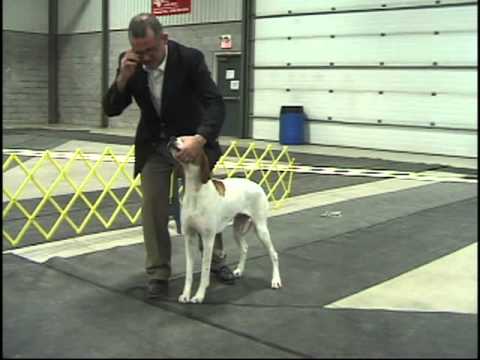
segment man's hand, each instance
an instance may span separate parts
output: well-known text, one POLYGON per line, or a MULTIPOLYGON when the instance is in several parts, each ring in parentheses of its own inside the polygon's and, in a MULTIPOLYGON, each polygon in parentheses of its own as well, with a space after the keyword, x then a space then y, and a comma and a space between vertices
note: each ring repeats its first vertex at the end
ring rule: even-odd
POLYGON ((183 141, 183 146, 176 156, 179 161, 185 162, 189 162, 194 160, 198 156, 199 156, 204 144, 206 143, 206 139, 202 136, 197 134, 193 136, 184 136, 179 138, 183 141))
POLYGON ((123 91, 128 81, 135 71, 137 66, 140 62, 140 58, 130 48, 123 57, 121 61, 120 72, 117 78, 116 82, 118 87, 120 91, 123 91))

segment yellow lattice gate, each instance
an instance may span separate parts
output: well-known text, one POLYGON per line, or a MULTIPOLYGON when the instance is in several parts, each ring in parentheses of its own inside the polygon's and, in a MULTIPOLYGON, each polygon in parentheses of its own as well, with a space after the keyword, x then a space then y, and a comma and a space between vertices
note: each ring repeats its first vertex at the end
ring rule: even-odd
MULTIPOLYGON (((118 155, 108 146, 101 154, 88 154, 79 149, 72 153, 63 152, 18 150, 3 150, 7 157, 3 164, 3 238, 13 246, 18 246, 31 230, 36 230, 44 240, 52 240, 62 226, 77 235, 83 234, 89 225, 95 222, 97 227, 108 229, 119 224, 136 225, 140 224, 142 191, 139 177, 133 178, 134 149, 133 145, 126 154, 118 155), (44 220, 47 212, 50 220, 47 224, 44 220), (14 222, 18 224, 13 228, 8 226, 14 222), (71 214, 76 211, 76 222, 71 214), (38 199, 34 204, 31 199, 38 199)), ((263 150, 258 150, 253 142, 242 154, 236 142, 232 142, 214 167, 214 176, 221 177, 243 176, 259 183, 264 189, 274 208, 278 208, 291 193, 294 161, 289 156, 287 146, 276 154, 271 145, 263 150)), ((170 193, 172 207, 178 206, 176 188, 172 185, 170 193)), ((178 221, 178 210, 170 212, 176 215, 178 221)))

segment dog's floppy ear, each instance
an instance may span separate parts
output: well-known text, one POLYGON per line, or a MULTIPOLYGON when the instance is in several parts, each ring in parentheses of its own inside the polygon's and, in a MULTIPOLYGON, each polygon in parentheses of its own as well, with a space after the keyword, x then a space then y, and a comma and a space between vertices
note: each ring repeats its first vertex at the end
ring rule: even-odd
POLYGON ((201 151, 200 160, 200 169, 201 183, 206 184, 209 180, 211 176, 210 168, 208 158, 203 150, 201 151))

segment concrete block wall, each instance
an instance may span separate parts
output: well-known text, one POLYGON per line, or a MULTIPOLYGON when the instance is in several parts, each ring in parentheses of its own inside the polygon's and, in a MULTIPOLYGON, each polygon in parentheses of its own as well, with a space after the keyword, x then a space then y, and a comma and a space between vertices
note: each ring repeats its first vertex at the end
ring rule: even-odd
POLYGON ((93 32, 94 33, 58 35, 58 101, 59 123, 69 125, 78 125, 88 127, 101 127, 101 121, 102 110, 101 101, 101 54, 102 44, 101 33, 93 32))
MULTIPOLYGON (((187 46, 194 47, 202 51, 213 77, 215 54, 224 51, 219 47, 220 41, 219 36, 223 34, 232 34, 233 48, 227 51, 241 51, 241 22, 232 22, 230 23, 205 24, 165 27, 164 31, 169 34, 169 38, 182 44, 187 46)), ((127 31, 111 31, 110 37, 109 83, 113 82, 118 64, 118 57, 121 52, 129 48, 128 36, 127 31)), ((138 123, 140 113, 134 101, 120 116, 109 119, 110 128, 130 128, 135 129, 138 123)))
POLYGON ((3 77, 2 92, 3 105, 2 110, 3 125, 44 125, 48 123, 48 34, 3 30, 3 59, 2 73, 3 77))
MULTIPOLYGON (((2 113, 5 124, 48 124, 48 34, 9 31, 3 30, 3 105, 2 113)), ((100 32, 89 32, 91 33, 58 34, 58 119, 60 124, 73 125, 97 128, 101 127, 102 108, 101 103, 101 57, 102 41, 100 32)), ((228 23, 206 24, 166 27, 165 30, 172 39, 188 46, 196 47, 204 53, 208 67, 213 72, 216 52, 222 52, 219 46, 219 36, 226 33, 231 34, 234 46, 230 51, 241 51, 241 22, 228 23)), ((127 31, 110 31, 109 84, 114 80, 119 53, 129 47, 127 31)), ((139 117, 139 110, 134 102, 120 117, 110 118, 110 128, 136 128, 139 117)))
MULTIPOLYGON (((2 114, 4 124, 48 124, 49 61, 48 56, 49 0, 4 0, 3 29, 3 105, 2 114), (31 10, 33 5, 37 8, 33 13, 31 10)), ((101 54, 102 45, 101 28, 101 1, 97 0, 66 1, 58 0, 58 37, 57 80, 58 98, 58 123, 67 125, 71 124, 89 127, 100 127, 102 123, 101 54)), ((240 50, 241 42, 241 0, 197 0, 190 15, 162 18, 169 25, 165 27, 171 38, 187 45, 196 47, 204 52, 208 66, 213 72, 214 53, 221 50, 219 46, 219 36, 227 32, 233 36, 234 50, 240 50)), ((119 52, 129 47, 126 28, 131 14, 149 10, 152 3, 148 0, 111 3, 110 14, 116 21, 110 32, 110 60, 109 83, 113 82, 119 52)), ((135 103, 119 117, 110 119, 111 127, 128 127, 135 128, 138 122, 139 112, 135 103)))

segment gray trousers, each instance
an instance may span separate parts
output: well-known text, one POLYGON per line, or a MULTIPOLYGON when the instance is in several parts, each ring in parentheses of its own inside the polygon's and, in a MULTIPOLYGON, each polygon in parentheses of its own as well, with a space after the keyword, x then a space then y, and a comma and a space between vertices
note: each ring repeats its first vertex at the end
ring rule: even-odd
MULTIPOLYGON (((175 161, 166 148, 166 143, 161 143, 158 147, 156 153, 151 155, 145 165, 141 173, 141 184, 143 196, 142 211, 142 222, 146 255, 146 261, 145 263, 147 275, 150 279, 155 279, 168 280, 171 274, 171 241, 168 229, 169 215, 169 199, 171 176, 175 161)), ((223 250, 223 242, 221 234, 216 234, 212 260, 212 268, 217 268, 223 265, 225 260, 225 254, 223 250)), ((202 249, 201 240, 199 242, 200 251, 202 249)))

